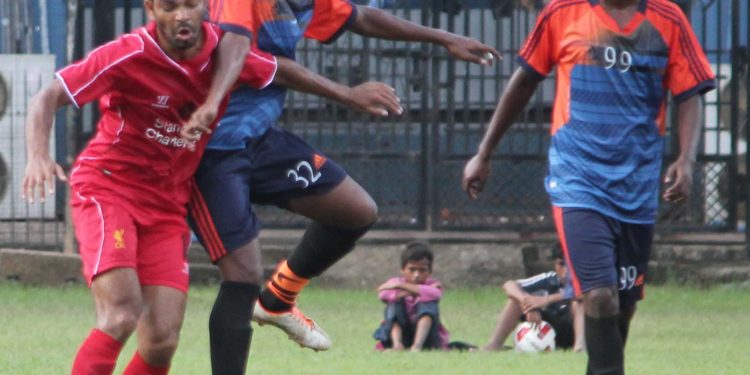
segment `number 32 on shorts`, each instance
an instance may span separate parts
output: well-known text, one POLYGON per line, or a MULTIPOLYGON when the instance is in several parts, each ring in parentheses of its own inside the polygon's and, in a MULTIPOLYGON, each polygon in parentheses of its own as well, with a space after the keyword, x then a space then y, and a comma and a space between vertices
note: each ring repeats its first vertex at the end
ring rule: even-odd
POLYGON ((295 182, 299 182, 302 183, 302 189, 305 189, 319 180, 322 174, 320 172, 316 172, 308 161, 303 160, 298 162, 294 168, 287 170, 287 177, 291 179, 295 182))

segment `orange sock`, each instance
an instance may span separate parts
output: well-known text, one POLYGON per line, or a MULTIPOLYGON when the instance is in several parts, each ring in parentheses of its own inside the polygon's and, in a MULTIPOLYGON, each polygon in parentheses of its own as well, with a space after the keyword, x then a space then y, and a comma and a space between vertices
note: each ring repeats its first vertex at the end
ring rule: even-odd
POLYGON ((266 288, 277 298, 283 302, 290 305, 294 305, 296 301, 297 296, 310 280, 296 275, 288 266, 285 259, 279 266, 276 271, 266 285, 266 288))

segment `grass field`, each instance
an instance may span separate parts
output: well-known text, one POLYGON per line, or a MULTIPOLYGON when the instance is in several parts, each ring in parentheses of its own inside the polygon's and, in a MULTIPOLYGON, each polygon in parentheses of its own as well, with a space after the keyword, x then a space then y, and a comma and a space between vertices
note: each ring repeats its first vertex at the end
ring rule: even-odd
MULTIPOLYGON (((379 353, 374 351, 371 335, 381 318, 381 306, 373 291, 334 290, 311 287, 303 295, 300 306, 328 330, 335 344, 331 351, 319 353, 300 349, 275 328, 256 327, 248 373, 259 374, 584 374, 585 355, 568 352, 557 352, 540 355, 523 355, 512 352, 490 353, 379 353)), ((750 374, 750 313, 750 291, 736 286, 725 286, 706 290, 674 287, 649 287, 647 299, 639 306, 626 352, 626 366, 628 374, 750 374)), ((93 324, 93 307, 87 289, 81 287, 59 288, 31 288, 0 282, 0 374, 66 374, 78 346, 93 324)), ((448 290, 441 305, 443 319, 453 338, 481 345, 486 341, 494 323, 495 315, 503 302, 496 288, 448 290)), ((207 320, 215 292, 213 286, 192 289, 180 344, 171 373, 179 375, 210 374, 208 350, 207 320)), ((135 340, 131 340, 121 356, 118 374, 133 353, 135 340)))

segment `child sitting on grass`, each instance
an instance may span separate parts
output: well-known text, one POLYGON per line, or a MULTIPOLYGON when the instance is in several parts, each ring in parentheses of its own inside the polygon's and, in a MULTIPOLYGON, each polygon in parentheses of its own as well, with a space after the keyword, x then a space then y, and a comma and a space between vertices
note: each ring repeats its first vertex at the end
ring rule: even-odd
POLYGON ((377 350, 389 350, 400 351, 408 348, 413 352, 425 349, 448 349, 448 332, 440 322, 438 305, 443 293, 441 283, 431 277, 433 260, 433 254, 426 244, 417 242, 409 243, 401 256, 401 276, 391 278, 378 287, 379 297, 387 306, 385 310, 385 319, 373 335, 378 342, 376 346, 377 350))

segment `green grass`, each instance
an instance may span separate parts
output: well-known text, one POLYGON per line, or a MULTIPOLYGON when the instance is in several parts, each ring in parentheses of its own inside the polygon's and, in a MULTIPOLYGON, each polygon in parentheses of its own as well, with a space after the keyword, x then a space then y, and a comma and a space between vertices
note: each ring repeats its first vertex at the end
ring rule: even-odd
MULTIPOLYGON (((334 342, 333 350, 320 353, 300 349, 275 328, 256 327, 248 374, 584 374, 585 355, 568 352, 557 352, 540 355, 521 355, 513 352, 491 353, 379 353, 374 351, 371 335, 381 318, 382 308, 373 291, 360 291, 325 289, 312 287, 304 292, 300 306, 328 330, 334 342)), ((628 374, 748 374, 750 362, 747 352, 750 341, 750 294, 747 289, 731 286, 706 289, 667 287, 649 287, 647 300, 640 304, 626 352, 626 366, 628 374)), ((92 302, 87 289, 80 287, 58 288, 31 288, 0 282, 0 374, 66 374, 78 346, 94 322, 92 302)), ((448 290, 441 305, 444 322, 455 339, 483 345, 494 324, 495 315, 504 301, 497 288, 448 290)), ((192 289, 178 353, 174 359, 172 375, 210 374, 208 349, 207 320, 215 292, 215 287, 201 287, 192 289)), ((131 340, 122 355, 116 373, 120 373, 133 352, 135 340, 131 340)))

